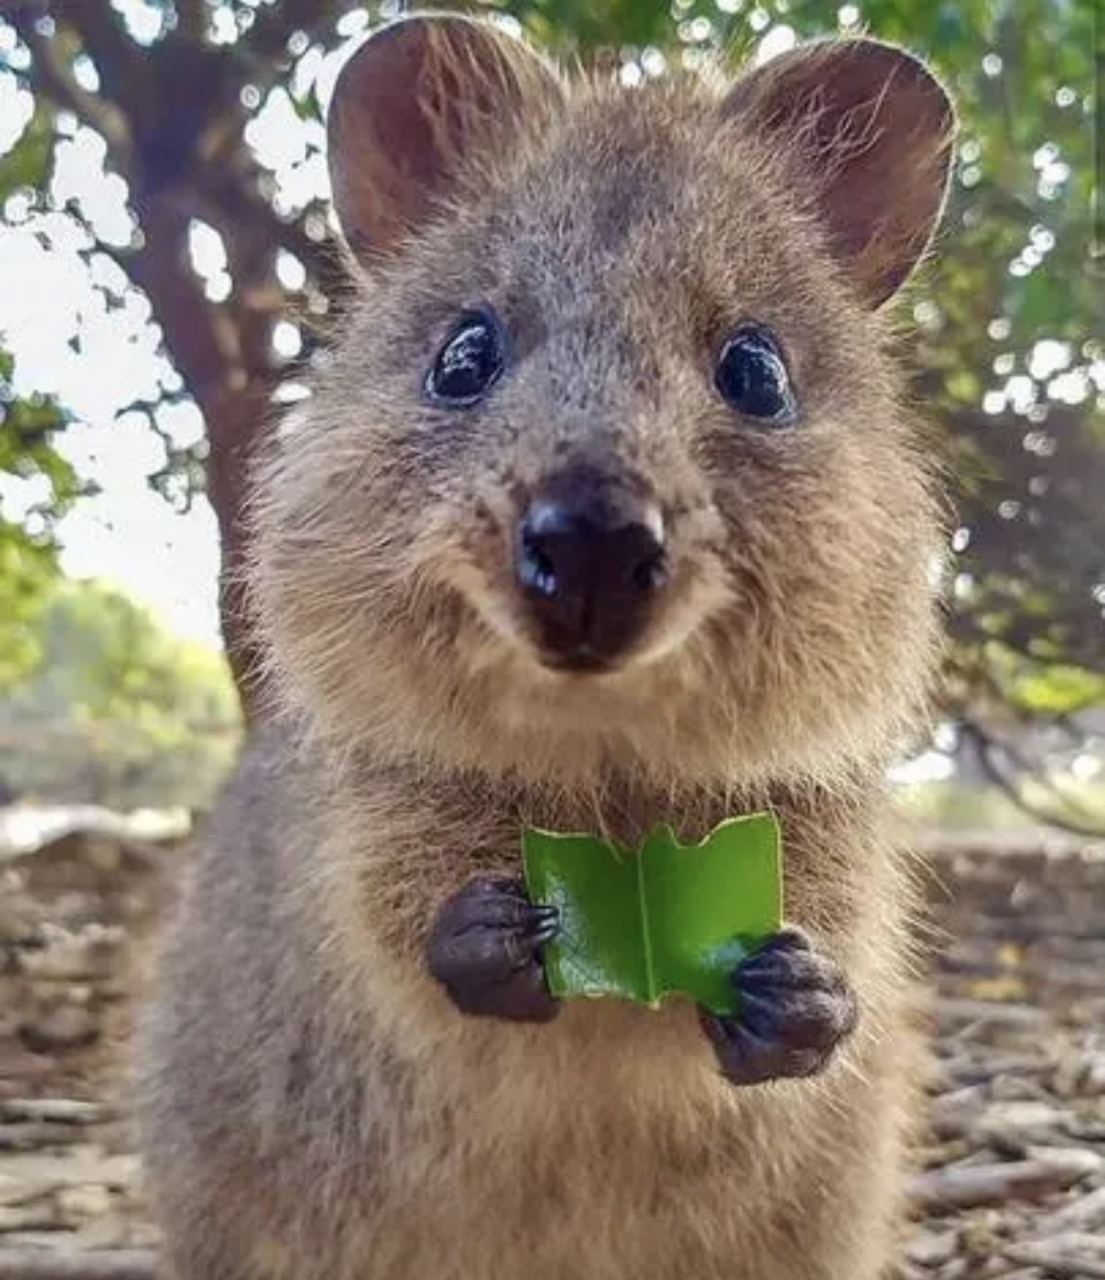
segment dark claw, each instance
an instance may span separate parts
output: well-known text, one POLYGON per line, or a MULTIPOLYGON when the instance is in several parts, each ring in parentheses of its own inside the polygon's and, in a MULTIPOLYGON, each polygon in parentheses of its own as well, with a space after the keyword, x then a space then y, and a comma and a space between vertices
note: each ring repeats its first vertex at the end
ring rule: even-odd
POLYGON ((723 1074, 734 1084, 747 1085, 782 1078, 800 1078, 817 1074, 827 1066, 839 1045, 854 1031, 858 1020, 858 999, 842 970, 830 959, 812 948, 804 933, 787 927, 739 964, 732 978, 740 999, 737 1013, 730 1018, 700 1009, 700 1020, 717 1053, 723 1074))
POLYGON ((535 946, 540 947, 553 940, 559 931, 559 920, 554 920, 538 924, 528 935, 535 946))
POLYGON ((555 907, 530 904, 522 882, 500 878, 481 878, 472 881, 442 905, 430 936, 427 959, 431 973, 444 985, 455 1005, 465 1013, 515 1020, 547 1021, 558 1013, 559 1006, 546 987, 540 951, 559 932, 559 913, 555 907))

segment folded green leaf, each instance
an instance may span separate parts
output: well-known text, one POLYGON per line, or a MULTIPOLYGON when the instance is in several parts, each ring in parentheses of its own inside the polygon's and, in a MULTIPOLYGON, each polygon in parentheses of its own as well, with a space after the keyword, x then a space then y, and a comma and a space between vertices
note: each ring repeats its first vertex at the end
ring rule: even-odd
POLYGON ((733 1013, 737 1003, 730 976, 741 958, 781 927, 782 897, 779 825, 773 815, 765 813, 725 821, 697 845, 682 845, 669 826, 658 826, 634 853, 595 836, 525 829, 523 833, 525 876, 531 900, 559 907, 562 928, 558 939, 545 949, 545 971, 551 992, 559 997, 608 995, 655 1005, 669 994, 687 995, 717 1013, 733 1013))

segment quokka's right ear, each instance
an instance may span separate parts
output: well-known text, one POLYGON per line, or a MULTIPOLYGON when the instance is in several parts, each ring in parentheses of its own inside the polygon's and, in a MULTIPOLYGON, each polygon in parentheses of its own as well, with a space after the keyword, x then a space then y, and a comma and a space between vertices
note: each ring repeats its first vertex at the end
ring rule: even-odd
POLYGON ((561 85, 552 71, 530 48, 487 22, 455 16, 419 16, 398 20, 372 35, 351 57, 338 76, 328 116, 329 166, 334 203, 346 239, 354 253, 366 264, 393 253, 455 190, 465 161, 506 147, 521 121, 562 101, 561 85))

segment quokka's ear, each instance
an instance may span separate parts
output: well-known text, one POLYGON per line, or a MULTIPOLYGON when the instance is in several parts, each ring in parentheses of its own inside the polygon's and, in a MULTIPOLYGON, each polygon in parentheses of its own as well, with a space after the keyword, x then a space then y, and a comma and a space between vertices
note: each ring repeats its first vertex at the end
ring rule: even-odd
POLYGON ((803 166, 795 171, 811 184, 809 194, 827 229, 830 245, 863 300, 875 308, 900 289, 927 248, 943 211, 953 156, 957 116, 943 85, 917 58, 896 46, 865 38, 825 40, 802 45, 776 57, 738 79, 722 103, 725 117, 774 139, 780 147, 797 147, 803 166))
POLYGON ((337 78, 328 118, 329 165, 334 203, 346 239, 354 253, 366 262, 393 252, 454 189, 464 159, 506 145, 526 113, 561 100, 561 87, 555 76, 532 50, 487 22, 455 16, 420 16, 398 20, 372 35, 351 57, 337 78))

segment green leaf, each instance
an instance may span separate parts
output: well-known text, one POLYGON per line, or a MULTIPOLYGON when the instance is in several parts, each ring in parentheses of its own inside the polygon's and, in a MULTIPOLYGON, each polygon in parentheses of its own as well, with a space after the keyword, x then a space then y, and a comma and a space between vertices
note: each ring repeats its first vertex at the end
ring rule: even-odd
POLYGON ((54 110, 40 97, 36 102, 34 112, 20 137, 8 151, 0 156, 0 206, 8 194, 21 188, 30 188, 42 193, 48 186, 53 172, 55 137, 54 110))
POLYGON ((614 996, 655 1006, 666 995, 687 995, 717 1013, 733 1013, 737 999, 729 978, 740 959, 779 929, 783 913, 779 827, 774 815, 763 813, 724 821, 697 845, 682 845, 669 826, 658 826, 634 853, 595 836, 524 829, 523 844, 526 883, 532 900, 559 907, 562 933, 545 950, 546 979, 555 996, 614 996))

